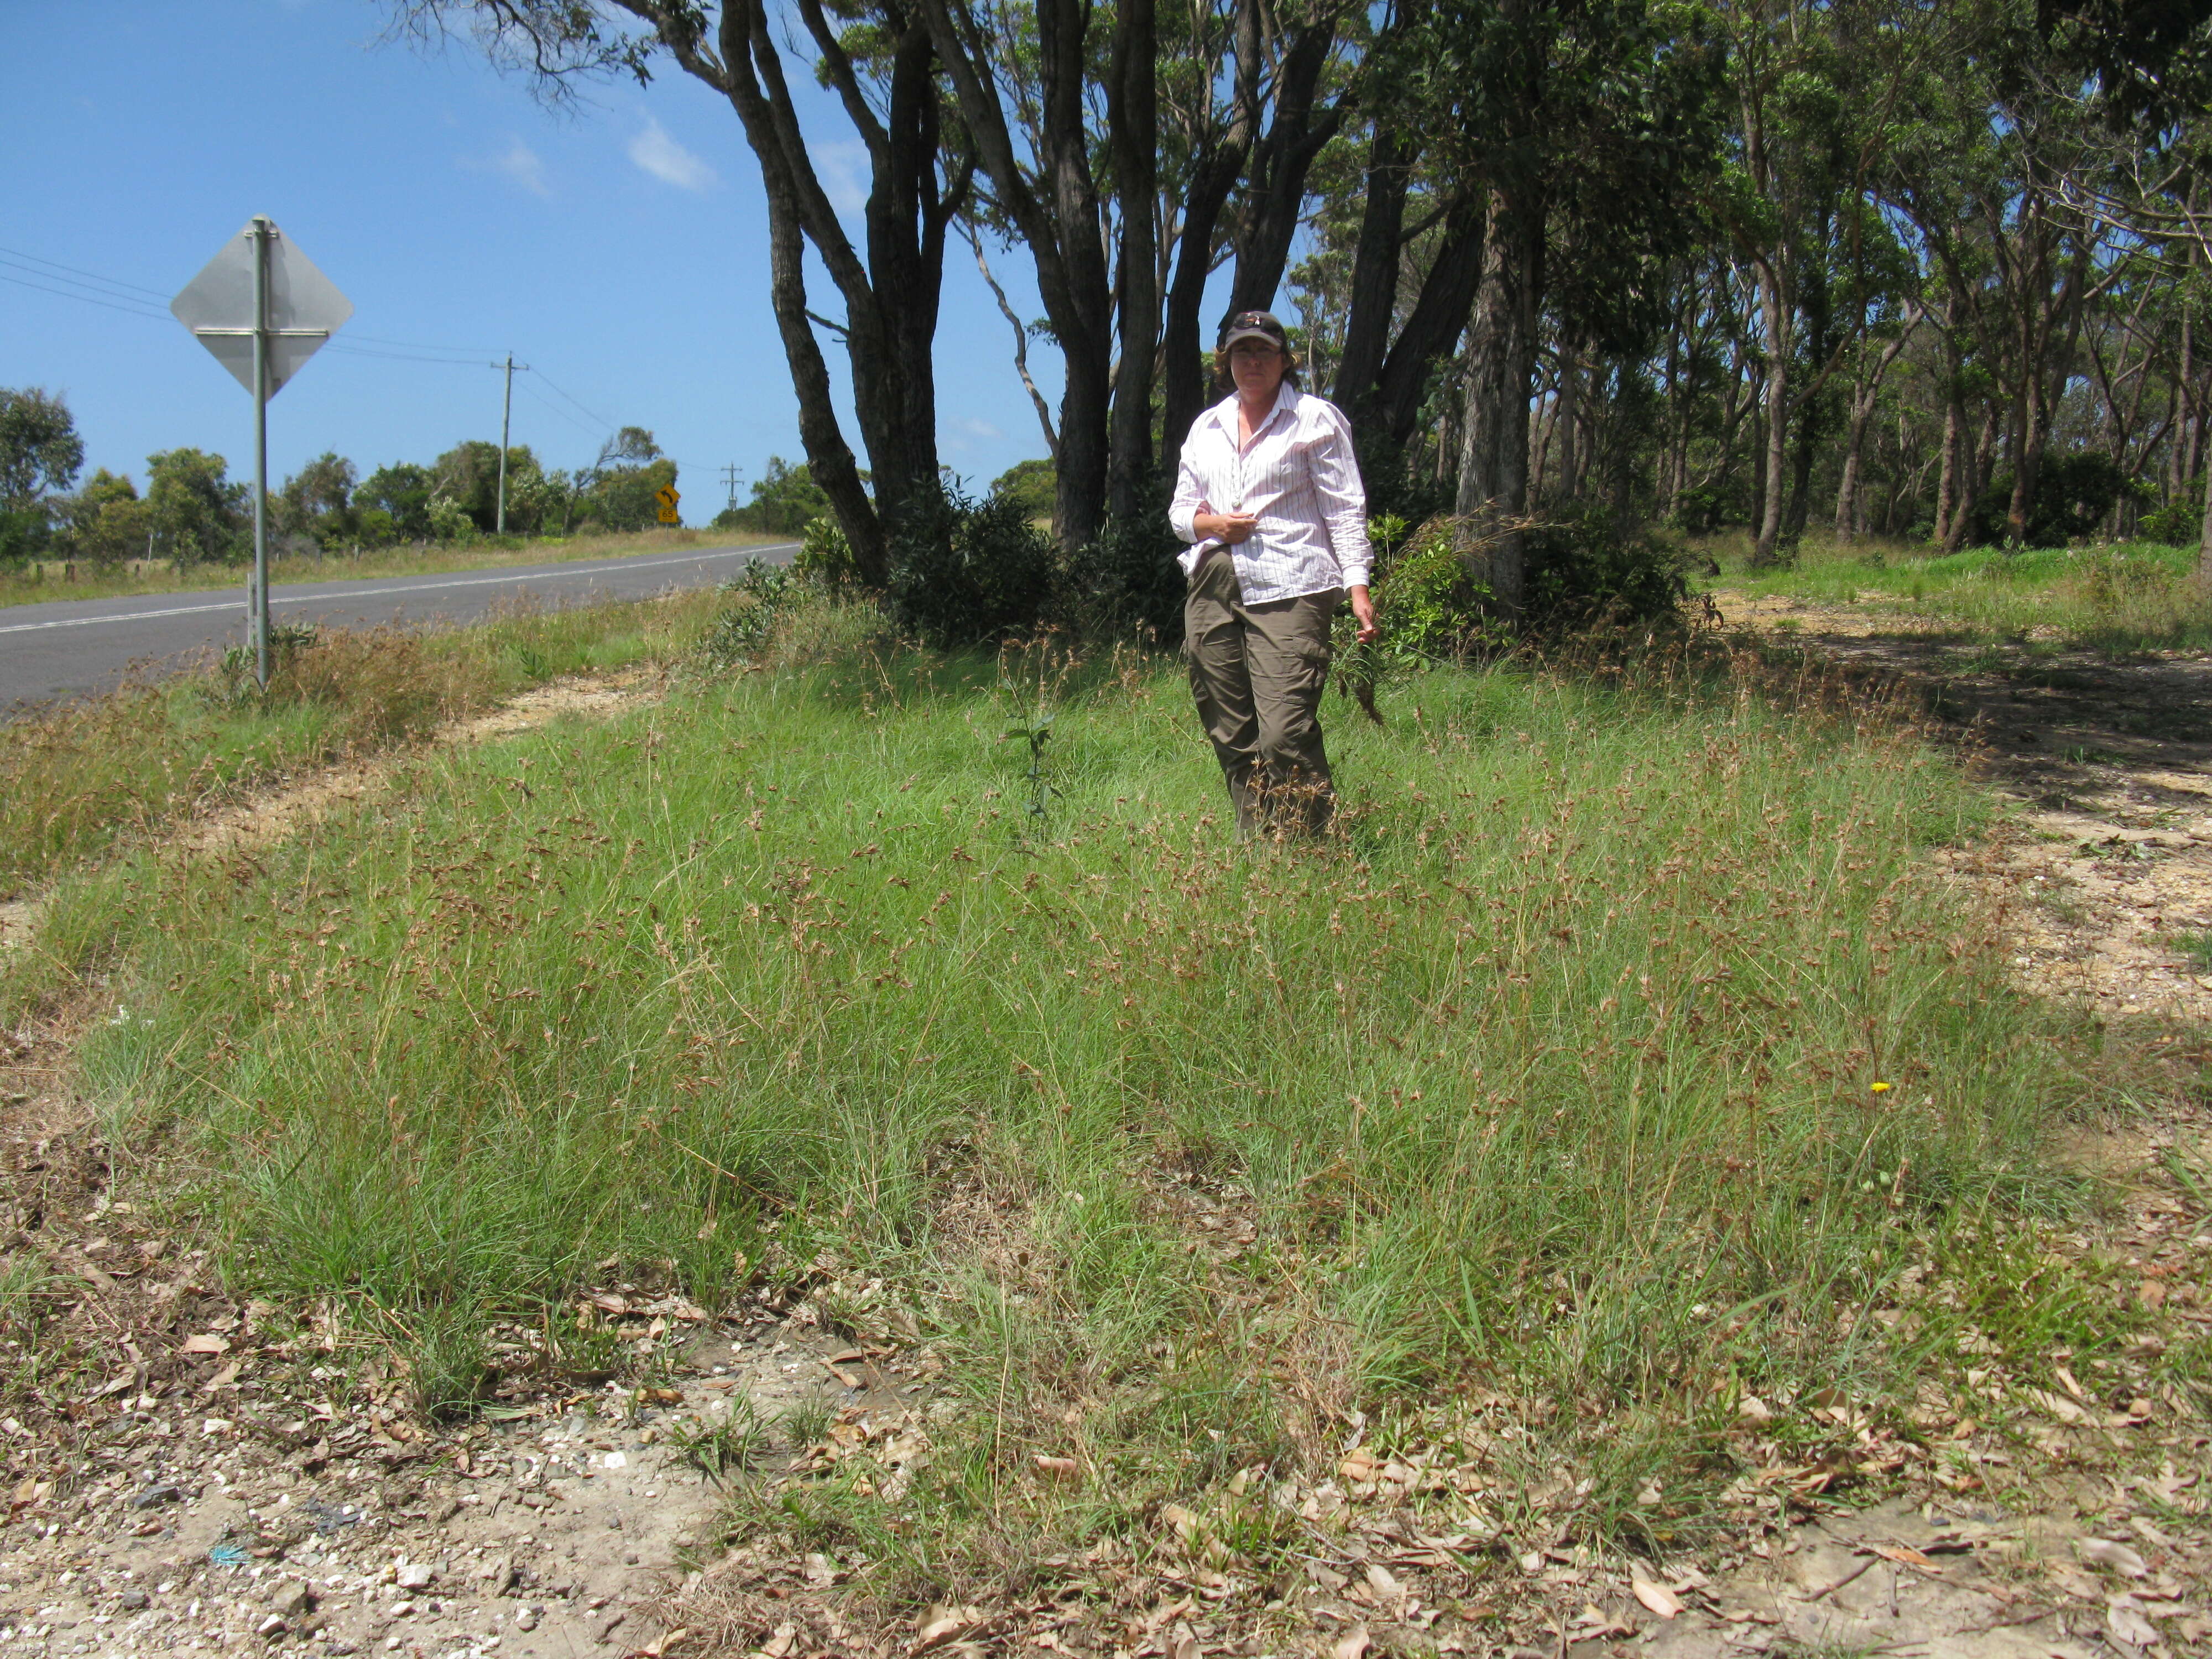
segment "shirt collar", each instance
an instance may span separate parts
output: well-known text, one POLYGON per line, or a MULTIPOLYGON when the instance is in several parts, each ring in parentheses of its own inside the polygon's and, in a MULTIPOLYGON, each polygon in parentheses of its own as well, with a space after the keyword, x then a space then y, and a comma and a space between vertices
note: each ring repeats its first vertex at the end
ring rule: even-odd
MULTIPOLYGON (((1263 427, 1271 424, 1277 415, 1286 414, 1295 419, 1302 396, 1300 390, 1286 378, 1279 386, 1277 398, 1263 427)), ((1212 412, 1225 430, 1233 435, 1239 399, 1233 389, 1221 402, 1213 406, 1212 412)))

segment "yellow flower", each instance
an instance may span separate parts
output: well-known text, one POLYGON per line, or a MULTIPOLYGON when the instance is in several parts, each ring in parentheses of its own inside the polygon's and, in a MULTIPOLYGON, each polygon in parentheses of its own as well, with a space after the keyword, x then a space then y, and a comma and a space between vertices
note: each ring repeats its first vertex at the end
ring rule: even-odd
POLYGON ((1870 1091, 1877 1094, 1885 1093, 1891 1090, 1892 1085, 1886 1081, 1876 1080, 1870 1085, 1870 1091))

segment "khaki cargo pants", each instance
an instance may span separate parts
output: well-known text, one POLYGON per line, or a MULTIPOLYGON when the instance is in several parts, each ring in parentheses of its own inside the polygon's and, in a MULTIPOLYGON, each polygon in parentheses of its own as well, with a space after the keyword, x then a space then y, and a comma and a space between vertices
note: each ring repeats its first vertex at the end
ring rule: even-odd
POLYGON ((1244 603, 1231 556, 1218 547, 1208 551, 1191 580, 1186 601, 1184 649, 1198 710, 1222 768, 1236 814, 1237 836, 1317 834, 1328 827, 1335 796, 1317 715, 1330 665, 1330 623, 1343 598, 1340 589, 1256 605, 1244 603))

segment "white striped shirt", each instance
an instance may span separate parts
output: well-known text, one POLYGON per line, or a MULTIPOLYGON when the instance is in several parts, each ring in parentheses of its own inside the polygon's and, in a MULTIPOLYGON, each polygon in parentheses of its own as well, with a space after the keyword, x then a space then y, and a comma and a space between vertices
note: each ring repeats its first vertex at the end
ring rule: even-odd
POLYGON ((1371 561, 1364 520, 1365 499, 1349 425, 1337 408, 1319 397, 1304 395, 1285 380, 1268 418, 1245 446, 1238 443, 1238 398, 1233 394, 1197 417, 1184 443, 1169 519, 1179 537, 1190 544, 1180 559, 1188 577, 1214 538, 1200 538, 1193 521, 1199 513, 1253 514, 1259 521, 1249 539, 1229 548, 1246 604, 1267 603, 1369 583, 1371 561))

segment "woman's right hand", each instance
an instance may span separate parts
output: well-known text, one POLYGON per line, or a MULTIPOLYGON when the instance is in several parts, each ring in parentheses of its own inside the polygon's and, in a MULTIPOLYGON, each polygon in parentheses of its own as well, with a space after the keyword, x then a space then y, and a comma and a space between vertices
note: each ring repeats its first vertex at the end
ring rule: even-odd
POLYGON ((1232 545, 1243 543, 1254 533, 1257 524, 1256 514, 1200 513, 1194 516, 1193 527, 1200 538, 1232 545))

